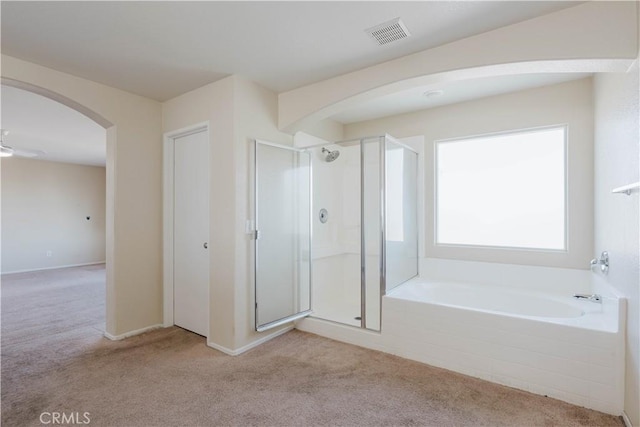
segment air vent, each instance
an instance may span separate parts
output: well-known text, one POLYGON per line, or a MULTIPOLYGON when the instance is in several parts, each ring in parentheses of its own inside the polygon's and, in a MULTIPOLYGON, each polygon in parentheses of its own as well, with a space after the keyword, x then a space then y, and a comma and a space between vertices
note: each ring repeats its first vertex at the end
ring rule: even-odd
POLYGON ((384 45, 402 39, 407 38, 410 34, 407 28, 400 18, 395 18, 391 20, 365 30, 366 33, 371 37, 380 45, 384 45))

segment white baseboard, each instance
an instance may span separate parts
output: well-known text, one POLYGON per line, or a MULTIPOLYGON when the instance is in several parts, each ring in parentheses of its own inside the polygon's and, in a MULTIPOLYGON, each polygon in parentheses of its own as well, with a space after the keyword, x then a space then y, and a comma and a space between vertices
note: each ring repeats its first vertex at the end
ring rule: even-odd
POLYGON ((622 413, 622 418, 624 423, 626 427, 634 427, 631 422, 630 418, 628 416, 624 410, 622 413))
POLYGON ((137 335, 153 330, 158 329, 163 327, 162 324, 154 325, 118 335, 112 335, 107 332, 104 332, 104 336, 109 339, 114 341, 121 340, 137 335))
POLYGON ((48 270, 62 269, 64 268, 81 267, 94 265, 105 264, 107 261, 99 261, 97 262, 84 263, 78 264, 74 264, 58 266, 47 267, 21 270, 10 271, 6 272, 2 272, 2 275, 9 274, 14 274, 32 272, 48 270))
POLYGON ((207 345, 212 348, 222 352, 228 355, 235 356, 239 355, 274 338, 292 330, 294 327, 293 325, 261 338, 251 343, 239 348, 235 350, 230 349, 212 342, 207 341, 207 345))

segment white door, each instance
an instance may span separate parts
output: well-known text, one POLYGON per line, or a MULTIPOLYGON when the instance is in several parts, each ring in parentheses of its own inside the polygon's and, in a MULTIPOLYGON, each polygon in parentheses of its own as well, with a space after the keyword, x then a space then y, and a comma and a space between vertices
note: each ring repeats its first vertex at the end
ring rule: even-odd
POLYGON ((208 251, 209 239, 209 155, 207 131, 203 131, 174 139, 174 324, 203 336, 207 337, 209 326, 209 255, 208 251))

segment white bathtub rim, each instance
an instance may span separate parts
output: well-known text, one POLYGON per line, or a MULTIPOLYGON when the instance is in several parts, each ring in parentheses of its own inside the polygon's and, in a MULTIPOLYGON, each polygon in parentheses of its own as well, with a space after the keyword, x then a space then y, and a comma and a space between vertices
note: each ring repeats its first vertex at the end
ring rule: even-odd
POLYGON ((406 282, 387 293, 386 298, 408 301, 420 304, 433 305, 460 310, 468 310, 508 318, 518 318, 579 328, 614 333, 618 333, 620 326, 620 314, 624 298, 604 297, 601 304, 588 301, 572 299, 570 295, 562 294, 553 294, 537 290, 517 288, 513 289, 505 286, 441 280, 436 281, 417 277, 406 282), (504 292, 518 294, 524 298, 531 296, 548 299, 581 309, 584 314, 578 317, 545 317, 525 315, 517 313, 499 311, 411 298, 402 295, 404 289, 411 286, 458 286, 468 288, 476 288, 481 287, 490 292, 504 292))
MULTIPOLYGON (((582 308, 586 308, 589 312, 593 311, 588 307, 598 307, 597 303, 572 299, 566 300, 566 298, 570 298, 577 293, 582 293, 577 290, 569 293, 565 290, 550 291, 546 290, 520 287, 520 286, 511 287, 504 285, 481 282, 435 279, 428 276, 417 276, 399 285, 385 294, 393 298, 403 286, 419 283, 425 283, 431 285, 442 285, 446 286, 450 285, 476 288, 481 287, 489 291, 493 291, 522 294, 524 296, 529 296, 546 298, 576 306, 582 308)), ((601 291, 600 295, 604 301, 608 301, 613 302, 625 297, 602 280, 599 285, 601 291)))
POLYGON ((437 258, 420 258, 420 276, 428 280, 462 282, 470 282, 489 285, 510 286, 517 288, 542 290, 552 292, 596 293, 615 298, 626 297, 606 281, 606 274, 596 270, 580 269, 486 262, 437 258))

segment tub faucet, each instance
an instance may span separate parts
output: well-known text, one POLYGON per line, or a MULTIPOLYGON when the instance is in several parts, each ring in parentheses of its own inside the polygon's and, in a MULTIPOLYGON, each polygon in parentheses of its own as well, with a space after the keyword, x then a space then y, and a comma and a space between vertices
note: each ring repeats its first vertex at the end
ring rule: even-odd
POLYGON ((602 303, 602 298, 600 295, 596 294, 590 294, 592 295, 586 294, 574 294, 573 298, 579 299, 583 299, 596 303, 602 303))

